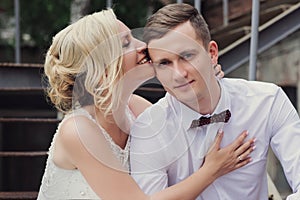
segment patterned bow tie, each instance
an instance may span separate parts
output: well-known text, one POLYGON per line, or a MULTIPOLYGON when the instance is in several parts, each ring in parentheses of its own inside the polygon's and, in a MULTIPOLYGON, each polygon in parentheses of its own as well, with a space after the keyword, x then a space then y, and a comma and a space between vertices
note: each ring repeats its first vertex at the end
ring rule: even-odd
POLYGON ((201 127, 199 126, 207 125, 213 123, 222 122, 227 123, 229 120, 231 116, 231 112, 228 110, 226 110, 218 114, 215 114, 209 117, 205 117, 203 116, 196 120, 193 120, 190 128, 201 127))

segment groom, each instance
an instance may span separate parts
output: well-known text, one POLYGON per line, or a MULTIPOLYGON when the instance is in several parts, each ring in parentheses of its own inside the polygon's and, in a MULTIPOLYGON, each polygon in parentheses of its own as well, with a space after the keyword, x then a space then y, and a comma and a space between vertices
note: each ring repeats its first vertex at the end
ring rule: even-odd
MULTIPOLYGON (((183 180, 197 170, 203 164, 205 156, 216 134, 218 129, 223 129, 225 134, 221 146, 229 145, 245 128, 249 133, 249 137, 256 137, 256 149, 251 155, 253 161, 245 166, 221 177, 208 187, 197 199, 220 200, 248 199, 253 200, 268 199, 268 193, 266 167, 268 150, 270 146, 281 163, 288 181, 294 193, 288 197, 289 200, 300 199, 300 119, 295 109, 281 88, 273 84, 258 82, 252 82, 240 79, 223 79, 218 81, 214 76, 213 67, 218 61, 218 48, 217 43, 211 40, 207 24, 195 8, 186 4, 171 4, 162 8, 149 19, 146 26, 145 39, 148 44, 149 52, 158 79, 162 84, 167 92, 166 96, 139 116, 131 130, 131 151, 130 158, 132 175, 143 190, 147 193, 153 193, 183 180), (213 119, 219 112, 225 114, 220 122, 213 119), (208 123, 197 121, 202 117, 207 117, 208 123)), ((242 156, 238 158, 243 160, 242 156)))

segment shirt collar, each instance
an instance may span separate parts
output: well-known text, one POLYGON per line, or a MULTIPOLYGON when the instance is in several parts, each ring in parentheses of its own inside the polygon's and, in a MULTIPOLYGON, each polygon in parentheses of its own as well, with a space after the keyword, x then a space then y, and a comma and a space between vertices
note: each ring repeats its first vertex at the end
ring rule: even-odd
MULTIPOLYGON (((198 119, 202 116, 201 114, 197 112, 180 102, 174 97, 167 93, 166 96, 168 100, 173 106, 172 106, 177 116, 178 116, 182 119, 179 119, 184 129, 187 130, 189 129, 193 120, 198 119)), ((229 96, 226 90, 223 85, 222 80, 218 80, 218 82, 221 88, 221 96, 216 108, 212 114, 218 113, 228 109, 230 110, 230 101, 229 96)), ((210 115, 206 115, 204 116, 209 116, 210 115)))
POLYGON ((213 114, 219 113, 227 109, 231 110, 230 109, 230 100, 228 92, 227 93, 226 89, 223 84, 223 80, 218 80, 218 82, 220 86, 221 90, 221 94, 220 99, 217 105, 215 110, 214 110, 213 114))

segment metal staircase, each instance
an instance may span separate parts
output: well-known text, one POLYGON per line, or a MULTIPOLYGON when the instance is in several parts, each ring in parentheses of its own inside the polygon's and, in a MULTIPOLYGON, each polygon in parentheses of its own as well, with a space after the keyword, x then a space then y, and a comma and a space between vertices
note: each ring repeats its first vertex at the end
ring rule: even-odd
MULTIPOLYGON (((43 69, 41 64, 24 64, 0 63, 0 178, 0 199, 36 199, 47 156, 47 151, 57 126, 60 121, 58 118, 58 113, 49 102, 46 101, 46 97, 43 90, 42 79, 43 69)), ((160 85, 149 83, 134 92, 142 96, 154 103, 166 93, 160 85)))
MULTIPOLYGON (((291 34, 300 29, 300 1, 289 1, 289 5, 282 0, 282 4, 267 4, 262 7, 260 14, 260 21, 258 43, 258 53, 262 52, 291 34)), ((229 26, 216 30, 212 33, 212 37, 221 44, 221 50, 219 53, 219 61, 222 65, 225 74, 229 73, 236 69, 249 60, 250 50, 251 28, 249 25, 251 20, 249 15, 245 15, 242 19, 229 25, 229 26)))
POLYGON ((56 117, 56 111, 46 102, 41 83, 41 76, 42 70, 41 65, 29 64, 21 64, 1 63, 0 68, 0 178, 0 199, 36 199, 37 195, 38 187, 40 183, 45 164, 46 156, 46 152, 51 140, 53 134, 59 121, 56 117))

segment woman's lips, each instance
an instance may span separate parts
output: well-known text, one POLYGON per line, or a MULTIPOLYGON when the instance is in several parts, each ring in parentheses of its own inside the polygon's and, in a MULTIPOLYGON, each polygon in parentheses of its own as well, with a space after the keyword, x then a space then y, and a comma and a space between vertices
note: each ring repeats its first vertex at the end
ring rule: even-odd
POLYGON ((148 57, 145 57, 137 63, 140 65, 141 64, 144 64, 150 60, 148 57))

